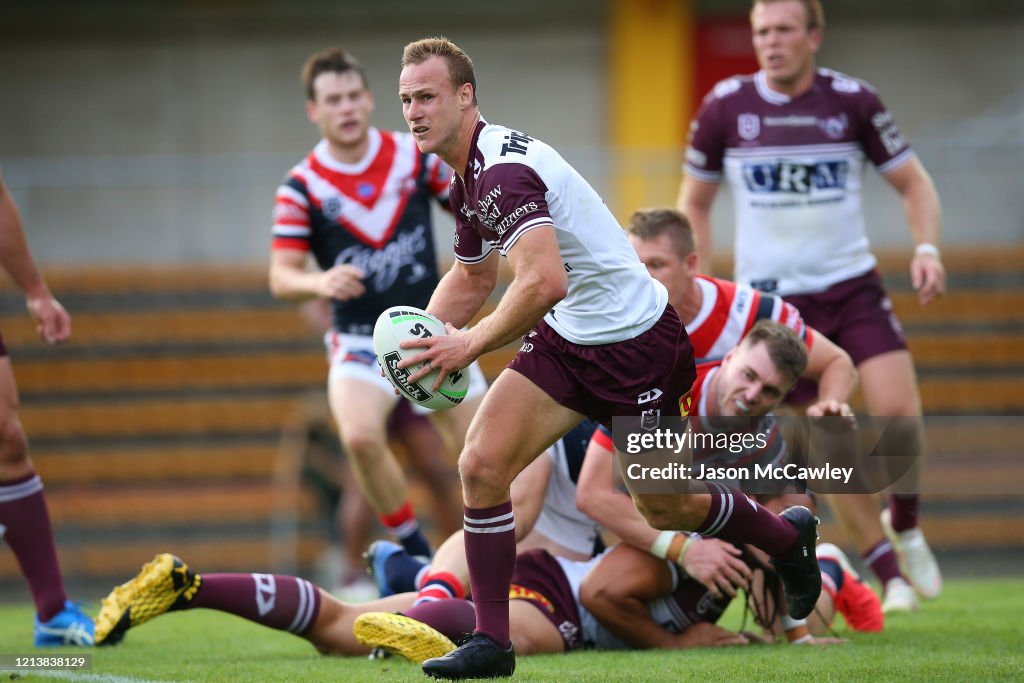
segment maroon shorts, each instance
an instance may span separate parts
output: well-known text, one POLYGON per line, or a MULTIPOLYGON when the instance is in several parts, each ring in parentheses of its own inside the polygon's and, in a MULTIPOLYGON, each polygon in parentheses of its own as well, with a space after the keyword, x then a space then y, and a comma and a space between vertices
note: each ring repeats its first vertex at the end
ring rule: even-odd
POLYGON ((542 549, 533 549, 518 554, 509 592, 510 599, 526 600, 537 607, 562 635, 566 652, 582 647, 581 628, 577 606, 572 589, 559 563, 550 553, 542 549))
MULTIPOLYGON (((902 327, 894 312, 877 270, 872 270, 864 274, 839 283, 820 293, 785 296, 785 300, 797 307, 805 323, 830 339, 850 355, 855 365, 887 352, 907 349, 902 327)), ((816 397, 816 382, 801 379, 787 398, 788 402, 795 404, 807 403, 816 397)))
POLYGON ((525 338, 523 346, 508 366, 526 377, 559 403, 611 428, 612 416, 678 415, 678 400, 691 389, 696 376, 692 345, 674 309, 668 305, 661 318, 649 330, 631 340, 601 345, 580 345, 567 341, 543 321, 525 338))

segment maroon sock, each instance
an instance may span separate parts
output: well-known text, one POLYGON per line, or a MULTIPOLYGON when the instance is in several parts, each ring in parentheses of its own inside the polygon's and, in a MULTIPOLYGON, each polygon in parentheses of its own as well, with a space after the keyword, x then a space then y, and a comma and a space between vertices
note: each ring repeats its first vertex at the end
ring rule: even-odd
POLYGON ((476 609, 476 631, 488 636, 504 647, 509 646, 509 590, 516 558, 515 525, 511 501, 489 508, 464 508, 464 536, 471 591, 476 609))
POLYGON ((457 644, 473 631, 476 623, 475 611, 473 603, 463 599, 448 599, 441 601, 424 602, 403 611, 404 615, 428 625, 442 633, 457 644))
POLYGON ((890 579, 902 578, 895 552, 889 540, 884 538, 862 555, 862 560, 878 578, 882 585, 883 589, 890 579))
POLYGON ((781 556, 793 548, 798 536, 796 528, 788 521, 763 507, 738 490, 716 483, 705 483, 711 496, 711 506, 707 517, 695 531, 704 536, 713 536, 729 542, 753 544, 775 558, 781 556))
POLYGON ((894 494, 889 496, 889 503, 890 517, 892 528, 897 532, 901 532, 918 527, 918 518, 919 498, 919 494, 894 494))
POLYGON ((14 554, 31 591, 39 620, 46 623, 62 610, 67 599, 57 556, 50 519, 40 478, 34 473, 9 481, 0 482, 0 534, 14 554))
POLYGON ((287 631, 302 636, 311 629, 316 620, 320 608, 321 598, 319 589, 308 581, 293 576, 254 574, 202 574, 200 588, 195 597, 188 603, 187 608, 209 608, 233 614, 274 629, 287 631))

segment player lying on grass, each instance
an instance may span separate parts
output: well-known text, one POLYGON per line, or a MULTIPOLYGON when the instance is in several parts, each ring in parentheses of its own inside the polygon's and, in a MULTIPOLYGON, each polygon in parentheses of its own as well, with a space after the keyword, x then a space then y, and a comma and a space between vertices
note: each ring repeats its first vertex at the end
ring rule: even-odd
MULTIPOLYGON (((736 588, 747 585, 751 572, 740 559, 740 549, 712 538, 683 548, 689 534, 654 531, 637 511, 629 497, 612 489, 611 439, 597 432, 590 442, 585 429, 593 430, 594 423, 585 423, 565 436, 545 457, 535 460, 512 484, 512 498, 517 514, 518 551, 539 546, 562 558, 581 560, 588 558, 595 546, 597 525, 610 530, 623 541, 662 558, 676 561, 689 575, 704 584, 714 597, 736 596, 736 588)), ((410 555, 386 540, 373 545, 366 555, 382 595, 409 590, 420 590, 417 602, 465 596, 468 579, 461 534, 455 534, 441 546, 431 565, 410 555)), ((722 414, 715 400, 709 405, 699 400, 700 395, 733 396, 746 392, 754 415, 765 415, 780 401, 784 393, 781 388, 764 401, 750 394, 753 385, 741 371, 751 364, 768 363, 774 368, 777 362, 756 353, 762 347, 789 346, 801 359, 803 352, 795 333, 776 323, 762 322, 753 349, 750 343, 736 350, 724 372, 719 373, 720 362, 700 367, 694 413, 715 416, 722 414), (765 329, 783 341, 764 341, 765 329)), ((845 599, 846 590, 838 603, 848 623, 857 630, 881 630, 881 620, 875 616, 872 601, 845 599)), ((836 413, 849 412, 848 405, 823 401, 823 408, 836 413)), ((770 460, 783 451, 780 438, 773 443, 778 447, 757 456, 770 460)), ((837 579, 826 579, 826 590, 835 587, 837 579)), ((787 501, 793 504, 811 504, 807 498, 787 501)), ((790 632, 801 638, 807 631, 794 629, 790 632)), ((757 366, 763 376, 768 369, 757 366)))
MULTIPOLYGON (((627 496, 618 494, 632 523, 624 524, 617 522, 624 510, 599 507, 591 515, 577 507, 577 484, 589 465, 583 461, 598 423, 585 420, 565 436, 543 456, 534 460, 512 483, 511 497, 516 515, 517 553, 538 547, 564 559, 585 561, 603 549, 598 530, 599 526, 611 529, 619 539, 643 550, 660 547, 659 541, 664 535, 646 524, 627 496)), ((469 578, 462 533, 454 533, 440 546, 431 561, 415 557, 391 541, 379 541, 371 545, 365 555, 382 597, 405 591, 419 591, 416 603, 452 597, 467 597, 469 578)), ((723 592, 735 597, 735 586, 746 585, 750 577, 749 568, 739 559, 740 551, 732 545, 715 539, 695 547, 679 562, 684 571, 716 593, 723 592)), ((603 480, 603 488, 611 488, 610 469, 603 480)), ((677 549, 668 559, 677 559, 681 556, 677 549)), ((665 550, 657 555, 665 560, 665 550)))
MULTIPOLYGON (((807 362, 807 352, 794 331, 776 322, 761 319, 751 330, 740 345, 730 350, 722 361, 698 364, 696 381, 690 395, 690 417, 699 425, 701 419, 732 418, 762 418, 755 430, 775 433, 779 438, 768 439, 766 447, 741 453, 707 450, 693 452, 693 462, 722 467, 741 459, 748 465, 781 465, 779 458, 791 458, 797 443, 786 443, 779 432, 779 426, 770 413, 782 401, 807 362)), ((623 537, 637 533, 633 530, 646 524, 629 499, 611 486, 614 446, 608 431, 601 427, 595 434, 588 448, 577 491, 577 505, 581 510, 603 520, 610 531, 623 537)), ((856 600, 847 599, 845 591, 837 603, 849 625, 857 630, 881 631, 882 623, 866 593, 856 600)), ((659 556, 673 558, 682 556, 688 535, 665 531, 652 549, 660 548, 659 556)), ((776 512, 790 505, 814 506, 808 496, 790 496, 770 498, 760 495, 758 501, 776 512)), ((831 400, 819 403, 822 415, 852 415, 847 404, 831 400)), ((647 495, 646 502, 658 502, 670 511, 675 498, 670 495, 647 495)), ((740 482, 705 482, 711 490, 726 490, 724 485, 740 487, 740 482)), ((835 576, 824 579, 825 590, 837 592, 835 576)), ((790 634, 803 635, 795 624, 790 634)), ((706 535, 715 534, 715 528, 703 530, 706 535)), ((722 504, 723 514, 728 514, 731 508, 722 504)), ((730 586, 719 584, 726 592, 730 586)))
MULTIPOLYGON (((116 588, 104 599, 95 627, 97 645, 120 643, 127 630, 170 611, 204 608, 235 614, 256 623, 303 637, 325 655, 361 655, 378 646, 416 662, 447 653, 463 635, 471 633, 476 620, 471 602, 453 599, 411 605, 417 594, 406 593, 363 604, 347 604, 309 582, 296 577, 264 574, 197 574, 175 555, 161 554, 145 565, 138 576, 116 588)), ((558 653, 586 646, 613 649, 636 647, 685 647, 733 645, 750 643, 750 636, 731 632, 714 625, 731 598, 711 596, 706 587, 685 575, 674 565, 622 544, 600 557, 581 562, 557 558, 537 548, 519 554, 510 595, 511 636, 520 654, 558 653), (621 615, 636 613, 638 605, 647 611, 647 618, 664 633, 645 629, 646 636, 623 635, 621 615)), ((817 607, 824 614, 831 615, 831 599, 824 593, 817 607)), ((835 640, 808 638, 805 642, 827 643, 835 640)))

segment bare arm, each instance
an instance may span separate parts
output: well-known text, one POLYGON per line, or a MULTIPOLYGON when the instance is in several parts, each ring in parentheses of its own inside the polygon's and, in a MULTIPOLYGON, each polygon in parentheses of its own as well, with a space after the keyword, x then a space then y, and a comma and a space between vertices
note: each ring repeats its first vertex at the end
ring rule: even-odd
POLYGON ((608 630, 631 646, 637 648, 664 648, 675 649, 697 646, 744 644, 746 640, 741 636, 709 624, 692 627, 682 634, 673 634, 656 622, 649 613, 647 603, 672 593, 672 575, 666 563, 627 545, 620 545, 607 554, 586 576, 580 588, 580 601, 608 630))
MULTIPOLYGON (((941 221, 941 204, 935 185, 924 167, 915 155, 906 163, 884 175, 885 179, 894 187, 901 196, 904 213, 915 245, 938 243, 941 221)), ((912 283, 917 292, 921 305, 925 305, 945 292, 945 270, 938 255, 916 252, 910 266, 912 283)))
POLYGON ((346 300, 357 298, 365 293, 365 288, 361 281, 364 275, 361 269, 347 264, 338 265, 326 271, 310 271, 306 269, 307 252, 293 249, 277 249, 272 252, 269 275, 269 283, 272 294, 277 298, 300 301, 316 297, 329 299, 346 300))
MULTIPOLYGON (((423 363, 408 379, 413 383, 435 370, 440 369, 433 389, 438 388, 448 374, 466 367, 480 356, 513 341, 527 332, 567 293, 568 282, 553 227, 538 227, 523 234, 508 254, 508 260, 513 272, 513 280, 495 310, 466 332, 459 331, 450 320, 446 335, 402 342, 401 347, 407 349, 426 346, 426 351, 401 361, 397 367, 404 368, 423 363)), ((444 319, 439 313, 445 313, 444 293, 439 286, 431 300, 429 311, 444 319)))
POLYGON ((697 272, 711 274, 712 236, 710 216, 711 210, 718 188, 718 183, 704 181, 685 175, 681 184, 679 197, 677 203, 677 208, 689 221, 694 233, 698 257, 697 272))
POLYGON ((471 346, 478 349, 477 356, 500 347, 515 340, 530 331, 552 307, 565 297, 568 287, 568 280, 559 250, 554 227, 538 227, 522 235, 508 254, 508 261, 513 273, 513 280, 494 312, 481 320, 469 333, 472 338, 471 346))
POLYGON ((442 277, 431 297, 427 310, 444 322, 452 324, 455 328, 463 328, 477 314, 492 292, 497 282, 499 258, 493 251, 485 260, 477 264, 466 264, 456 259, 449 271, 442 277))
MULTIPOLYGON (((636 508, 630 496, 613 489, 613 454, 594 439, 590 441, 577 484, 577 507, 600 525, 613 533, 626 543, 644 552, 649 552, 661 532, 651 527, 636 508)), ((733 545, 714 539, 705 539, 690 545, 685 554, 682 565, 687 574, 702 583, 714 594, 724 593, 736 596, 735 586, 746 585, 751 571, 739 558, 742 552, 733 545)), ((665 557, 671 561, 676 561, 683 549, 688 534, 677 533, 669 545, 665 557)))
POLYGON ((836 402, 840 404, 848 402, 857 386, 858 376, 856 369, 849 355, 821 333, 809 328, 809 332, 814 335, 809 355, 808 364, 801 376, 816 381, 818 385, 818 403, 836 402))
POLYGON ((52 295, 29 250, 18 210, 0 177, 0 264, 24 294, 29 314, 35 322, 37 334, 45 341, 51 344, 60 343, 69 339, 71 332, 71 322, 69 314, 52 295))

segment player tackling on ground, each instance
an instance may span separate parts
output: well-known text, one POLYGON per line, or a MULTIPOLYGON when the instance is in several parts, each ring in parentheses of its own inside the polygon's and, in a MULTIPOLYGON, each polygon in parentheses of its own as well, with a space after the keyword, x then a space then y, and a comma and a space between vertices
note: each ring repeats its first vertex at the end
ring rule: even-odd
MULTIPOLYGON (((433 676, 454 679, 512 675, 516 661, 509 641, 508 590, 515 564, 515 524, 509 496, 510 481, 530 462, 586 416, 610 426, 612 415, 673 415, 696 375, 688 337, 660 284, 651 278, 607 207, 590 185, 549 146, 521 132, 484 122, 478 109, 473 64, 463 50, 444 38, 412 42, 404 50, 399 90, 405 118, 421 151, 436 154, 455 170, 449 199, 456 217, 455 263, 434 292, 427 310, 447 323, 448 336, 403 343, 407 348, 426 347, 402 366, 424 365, 409 377, 415 382, 437 368, 442 376, 465 367, 481 355, 526 335, 519 353, 493 385, 472 422, 459 463, 465 506, 465 544, 477 619, 475 635, 451 654, 424 662, 424 671, 433 676), (466 332, 459 331, 479 310, 496 284, 498 264, 494 251, 506 256, 515 276, 495 311, 466 332)), ((820 575, 814 557, 815 519, 806 508, 793 508, 778 516, 731 491, 735 510, 717 535, 725 540, 753 543, 777 559, 794 617, 806 616, 820 593, 820 575)), ((709 494, 679 496, 674 516, 687 529, 702 529, 712 508, 709 494)))

